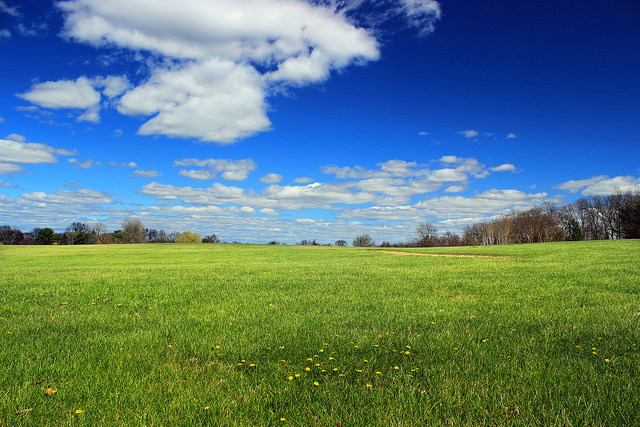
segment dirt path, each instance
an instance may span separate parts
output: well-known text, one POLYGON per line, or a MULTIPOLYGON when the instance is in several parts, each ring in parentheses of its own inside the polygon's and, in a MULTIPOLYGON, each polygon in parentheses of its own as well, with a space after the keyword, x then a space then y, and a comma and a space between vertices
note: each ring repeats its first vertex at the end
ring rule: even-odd
POLYGON ((397 255, 407 255, 420 256, 443 257, 467 257, 490 258, 510 258, 510 256, 498 254, 478 254, 456 253, 445 253, 439 254, 402 252, 398 251, 377 250, 376 252, 397 255))

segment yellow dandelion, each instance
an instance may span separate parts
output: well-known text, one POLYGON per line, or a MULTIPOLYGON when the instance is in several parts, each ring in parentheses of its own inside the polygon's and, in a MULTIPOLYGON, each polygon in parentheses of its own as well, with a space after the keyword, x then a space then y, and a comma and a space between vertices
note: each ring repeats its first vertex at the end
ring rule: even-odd
POLYGON ((405 355, 409 355, 410 353, 410 351, 405 351, 405 355))
POLYGON ((338 368, 334 368, 333 371, 333 372, 337 372, 338 370, 338 368))
POLYGON ((484 343, 488 341, 488 339, 483 339, 482 342, 484 343))
POLYGON ((300 376, 300 374, 295 374, 295 378, 299 378, 300 376))
POLYGON ((209 406, 205 406, 204 409, 204 410, 208 410, 211 408, 209 406))
POLYGON ((365 363, 369 363, 369 361, 365 359, 364 362, 365 363))
POLYGON ((371 384, 366 384, 366 387, 370 389, 374 386, 371 384))
POLYGON ((308 361, 312 361, 314 359, 310 358, 305 359, 308 361))
POLYGON ((310 369, 311 368, 307 367, 306 366, 305 371, 309 372, 307 371, 310 371, 310 369))
POLYGON ((318 363, 316 363, 315 366, 318 367, 321 365, 318 363))
POLYGON ((281 418, 280 419, 281 422, 286 422, 286 418, 283 417, 281 418))
POLYGON ((76 411, 75 409, 75 414, 80 414, 84 411, 81 409, 77 409, 76 411))
POLYGON ((324 351, 324 349, 320 349, 319 352, 319 353, 323 353, 324 351))
POLYGON ((330 362, 331 361, 335 359, 333 357, 329 357, 330 362))
POLYGON ((376 347, 376 348, 380 346, 376 344, 373 346, 376 347))
POLYGON ((598 353, 595 351, 594 351, 591 353, 595 355, 598 353))
POLYGON ((249 367, 255 367, 256 365, 252 363, 252 364, 249 365, 249 367))
POLYGON ((313 384, 314 386, 318 386, 321 385, 317 382, 314 382, 313 384))
POLYGON ((380 372, 375 372, 376 375, 382 375, 382 373, 380 372))
POLYGON ((399 370, 400 368, 398 366, 394 366, 394 370, 399 370))
POLYGON ((605 362, 608 363, 610 362, 610 359, 605 359, 605 362))
POLYGON ((408 349, 410 350, 412 348, 408 345, 404 347, 408 349))
POLYGON ((294 377, 292 376, 288 376, 288 381, 293 381, 294 377))

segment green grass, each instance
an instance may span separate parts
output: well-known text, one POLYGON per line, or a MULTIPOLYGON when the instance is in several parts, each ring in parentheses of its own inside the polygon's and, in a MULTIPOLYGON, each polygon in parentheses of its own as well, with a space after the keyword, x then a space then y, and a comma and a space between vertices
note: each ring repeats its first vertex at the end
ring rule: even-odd
POLYGON ((118 245, 51 247, 0 247, 0 425, 282 425, 317 426, 526 425, 640 425, 640 241, 611 241, 439 249, 402 249, 406 252, 431 253, 457 252, 510 255, 506 258, 397 256, 359 248, 228 245, 118 245), (58 392, 47 398, 48 387, 58 392))

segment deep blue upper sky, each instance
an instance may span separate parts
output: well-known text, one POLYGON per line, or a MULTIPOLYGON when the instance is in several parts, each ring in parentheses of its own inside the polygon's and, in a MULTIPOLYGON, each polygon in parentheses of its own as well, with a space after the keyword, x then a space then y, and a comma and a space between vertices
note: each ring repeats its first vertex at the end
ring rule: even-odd
POLYGON ((0 223, 26 229, 48 226, 61 230, 74 221, 103 222, 114 231, 127 216, 141 219, 147 226, 174 231, 215 232, 225 240, 263 242, 274 239, 292 243, 302 239, 348 240, 365 231, 378 240, 401 241, 411 239, 417 222, 429 219, 442 231, 460 232, 463 226, 546 202, 567 203, 584 196, 640 189, 640 5, 634 1, 505 2, 501 1, 387 1, 333 8, 330 1, 314 4, 296 0, 277 3, 265 0, 219 1, 70 0, 65 2, 0 0, 0 103, 0 223))

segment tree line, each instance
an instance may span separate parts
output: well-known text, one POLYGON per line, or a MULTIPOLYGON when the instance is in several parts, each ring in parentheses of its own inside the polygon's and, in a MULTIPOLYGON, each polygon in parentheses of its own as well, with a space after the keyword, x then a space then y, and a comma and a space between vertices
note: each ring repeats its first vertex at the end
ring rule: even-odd
POLYGON ((565 206, 559 206, 549 203, 523 211, 515 211, 487 222, 481 222, 464 227, 462 236, 449 232, 438 234, 436 227, 428 221, 419 223, 416 229, 416 238, 406 242, 392 244, 386 241, 377 246, 368 234, 359 235, 353 242, 353 246, 408 247, 432 247, 490 245, 563 241, 625 239, 640 238, 640 192, 619 192, 608 196, 587 196, 565 206))
MULTIPOLYGON (((428 221, 419 223, 416 229, 416 237, 408 242, 392 243, 385 241, 377 245, 369 234, 361 234, 352 241, 353 247, 421 247, 487 245, 585 240, 629 239, 640 238, 640 192, 619 192, 606 196, 587 196, 563 207, 548 203, 522 211, 515 211, 492 220, 465 226, 462 236, 449 232, 438 234, 436 227, 428 221)), ((62 245, 126 243, 222 243, 216 234, 206 236, 188 231, 180 233, 146 228, 140 220, 127 218, 123 222, 121 228, 113 232, 108 232, 105 224, 100 222, 90 225, 76 221, 59 234, 50 228, 38 228, 26 233, 8 226, 0 226, 0 244, 13 245, 24 245, 28 244, 47 245, 55 244, 62 245)), ((321 245, 316 239, 308 240, 298 241, 297 245, 321 245)), ((322 245, 349 246, 345 239, 322 245)), ((280 244, 277 240, 268 244, 280 244)))
POLYGON ((26 233, 6 225, 0 227, 0 244, 13 245, 67 245, 133 243, 222 243, 216 234, 206 236, 188 231, 167 233, 164 229, 157 230, 152 228, 146 228, 140 220, 134 219, 125 219, 122 224, 122 228, 109 233, 105 224, 100 222, 91 225, 80 222, 74 222, 67 227, 64 232, 57 233, 49 227, 41 228, 35 228, 31 231, 26 233))

